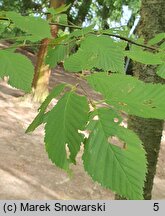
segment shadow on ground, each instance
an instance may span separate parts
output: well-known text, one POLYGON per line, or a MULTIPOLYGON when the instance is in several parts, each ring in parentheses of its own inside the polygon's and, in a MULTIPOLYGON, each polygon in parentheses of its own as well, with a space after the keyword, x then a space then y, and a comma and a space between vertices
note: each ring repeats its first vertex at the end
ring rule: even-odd
MULTIPOLYGON (((81 152, 77 158, 77 166, 73 166, 73 175, 71 178, 63 171, 53 165, 48 158, 43 144, 44 136, 43 128, 39 127, 34 133, 29 134, 25 134, 25 130, 37 113, 37 111, 39 104, 30 102, 32 101, 22 98, 23 94, 21 91, 11 88, 3 80, 0 83, 0 148, 1 146, 0 155, 0 199, 78 199, 114 199, 114 196, 112 192, 103 188, 98 184, 93 182, 83 169, 81 158, 81 152)), ((163 134, 160 154, 153 192, 153 199, 165 199, 165 161, 164 157, 165 153, 165 131, 163 134)), ((68 82, 74 84, 77 82, 73 74, 66 74, 60 67, 53 71, 50 83, 50 88, 59 83, 64 82, 68 82)), ((89 90, 87 85, 82 81, 81 85, 91 93, 93 98, 97 96, 89 90)))

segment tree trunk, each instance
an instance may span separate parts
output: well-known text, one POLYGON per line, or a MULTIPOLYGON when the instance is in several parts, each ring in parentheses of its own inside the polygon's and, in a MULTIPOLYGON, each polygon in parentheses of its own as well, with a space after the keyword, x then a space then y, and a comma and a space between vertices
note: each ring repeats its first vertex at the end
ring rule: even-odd
MULTIPOLYGON (((156 171, 156 166, 160 148, 160 145, 163 127, 163 121, 154 119, 146 119, 134 116, 130 116, 128 122, 128 127, 135 131, 142 141, 147 154, 148 166, 148 172, 146 178, 144 189, 144 199, 149 201, 152 197, 153 182, 156 171)), ((143 37, 146 42, 157 34, 165 31, 165 4, 164 0, 142 0, 141 11, 141 19, 137 29, 137 33, 139 37, 143 37)), ((164 80, 161 80, 156 74, 156 66, 148 66, 137 63, 134 63, 133 68, 133 74, 141 80, 148 83, 164 83, 164 80)), ((121 197, 118 198, 121 199, 121 197)))
POLYGON ((78 13, 74 21, 74 24, 78 25, 82 25, 82 24, 85 20, 85 18, 89 11, 92 1, 93 0, 84 0, 79 8, 78 13))
MULTIPOLYGON (((47 96, 49 92, 48 90, 49 80, 51 72, 51 70, 48 65, 45 64, 45 58, 47 54, 48 48, 49 42, 50 44, 51 39, 46 38, 41 41, 41 43, 37 56, 37 61, 35 66, 35 70, 33 82, 32 86, 33 88, 33 97, 34 101, 38 101, 40 102, 44 101, 47 96)), ((64 0, 50 0, 50 7, 57 8, 64 4, 64 0)), ((50 28, 52 37, 56 38, 58 31, 58 26, 56 25, 51 25, 51 27, 50 28)), ((51 17, 48 17, 48 19, 51 19, 51 17)))

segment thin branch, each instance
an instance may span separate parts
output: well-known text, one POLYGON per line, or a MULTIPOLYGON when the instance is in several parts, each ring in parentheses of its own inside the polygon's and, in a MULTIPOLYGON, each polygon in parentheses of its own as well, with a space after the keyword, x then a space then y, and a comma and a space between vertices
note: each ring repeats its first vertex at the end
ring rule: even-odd
MULTIPOLYGON (((110 33, 104 33, 104 32, 102 33, 98 31, 93 31, 95 32, 88 32, 92 34, 102 35, 106 35, 112 37, 118 38, 131 44, 133 44, 137 46, 149 49, 155 51, 159 51, 159 49, 154 47, 149 46, 142 44, 139 43, 131 40, 125 37, 118 35, 117 35, 110 33)), ((67 25, 59 23, 52 23, 52 22, 48 24, 53 25, 57 25, 59 26, 73 28, 78 29, 82 29, 84 28, 74 25, 67 25)), ((9 19, 5 18, 0 18, 0 20, 6 20, 10 21, 9 19)))
MULTIPOLYGON (((28 43, 30 44, 22 44, 14 46, 15 45, 8 47, 0 48, 2 50, 14 48, 19 48, 30 47, 34 46, 32 47, 37 46, 43 45, 41 44, 43 43, 34 43, 36 44, 30 43, 32 44, 28 43)), ((57 44, 61 46, 66 46, 70 43, 63 43, 61 44, 57 44)), ((49 45, 56 45, 53 43, 49 43, 49 45)))
POLYGON ((142 44, 136 42, 122 36, 118 35, 116 35, 108 33, 102 33, 102 35, 106 35, 118 38, 122 40, 135 45, 138 46, 149 49, 156 51, 158 51, 158 49, 154 47, 149 46, 142 44))
MULTIPOLYGON (((142 44, 139 43, 131 40, 125 37, 118 35, 110 33, 104 33, 104 32, 102 33, 98 31, 93 31, 95 32, 90 31, 92 32, 88 32, 92 34, 102 35, 106 35, 111 37, 115 37, 127 42, 135 45, 138 46, 149 49, 155 51, 159 51, 159 49, 154 47, 149 46, 142 44)), ((57 25, 65 27, 71 27, 77 29, 83 29, 83 28, 78 26, 72 25, 68 25, 57 23, 51 23, 51 25, 57 25)))
POLYGON ((53 23, 55 22, 51 23, 53 22, 49 23, 49 25, 57 25, 58 26, 71 28, 78 29, 83 29, 83 28, 76 25, 69 25, 58 23, 53 23))
POLYGON ((0 20, 5 21, 10 21, 10 19, 2 17, 0 17, 0 20))
POLYGON ((88 98, 89 102, 93 108, 95 108, 95 104, 93 100, 92 100, 90 96, 83 86, 82 87, 80 76, 79 78, 76 74, 74 77, 78 80, 78 85, 82 90, 87 98, 88 98))

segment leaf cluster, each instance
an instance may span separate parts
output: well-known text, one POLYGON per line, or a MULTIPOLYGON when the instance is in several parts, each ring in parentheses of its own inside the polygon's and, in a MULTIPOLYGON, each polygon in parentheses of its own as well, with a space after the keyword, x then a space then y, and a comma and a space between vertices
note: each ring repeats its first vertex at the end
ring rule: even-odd
MULTIPOLYGON (((93 179, 102 185, 130 199, 143 199, 143 189, 147 167, 146 155, 141 141, 136 134, 123 126, 122 121, 122 113, 148 118, 165 119, 165 103, 163 99, 165 94, 165 86, 160 84, 144 83, 133 77, 125 76, 125 65, 124 58, 128 57, 135 61, 148 65, 154 65, 158 66, 157 73, 163 78, 165 73, 164 33, 155 36, 147 45, 134 39, 130 50, 125 51, 126 43, 126 38, 119 32, 115 33, 111 32, 95 31, 92 26, 81 29, 77 29, 69 34, 64 34, 55 39, 51 38, 48 22, 40 17, 26 16, 22 16, 15 12, 7 12, 5 17, 25 33, 23 40, 36 41, 46 38, 52 39, 49 48, 46 61, 51 67, 55 67, 59 62, 63 61, 65 69, 69 72, 79 73, 88 83, 91 88, 99 94, 101 94, 102 100, 98 101, 89 99, 87 94, 81 95, 77 93, 78 82, 76 86, 62 84, 55 87, 40 107, 38 114, 27 130, 27 132, 33 131, 41 124, 45 124, 45 145, 49 158, 59 167, 69 172, 71 163, 76 164, 76 157, 82 144, 84 148, 83 159, 84 168, 93 179), (50 111, 48 107, 52 99, 59 97, 56 105, 50 111), (93 71, 90 76, 83 76, 83 70, 93 71)), ((25 57, 15 52, 14 48, 10 47, 10 49, 0 51, 1 77, 9 76, 9 83, 13 86, 28 92, 31 90, 31 85, 33 77, 33 67, 30 61, 25 57)), ((59 13, 54 12, 56 16, 59 13)))

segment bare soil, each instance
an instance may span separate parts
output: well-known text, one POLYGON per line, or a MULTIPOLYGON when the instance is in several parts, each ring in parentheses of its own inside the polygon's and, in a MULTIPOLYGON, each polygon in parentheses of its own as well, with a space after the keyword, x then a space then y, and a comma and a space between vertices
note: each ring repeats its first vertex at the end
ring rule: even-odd
MULTIPOLYGON (((34 118, 36 116, 39 105, 38 103, 32 103, 30 99, 20 97, 24 94, 20 91, 10 87, 4 81, 0 81, 0 199, 63 199, 61 200, 70 199, 114 199, 114 194, 109 190, 102 188, 98 183, 94 183, 90 177, 84 171, 81 159, 82 150, 77 158, 77 165, 72 167, 73 169, 73 176, 69 177, 64 171, 52 164, 48 157, 44 147, 44 131, 42 125, 34 132, 29 134, 25 134, 25 130, 34 118)), ((162 142, 157 171, 154 183, 153 194, 153 199, 165 199, 165 130, 162 137, 162 142)), ((64 73, 62 69, 58 68, 53 71, 50 83, 50 89, 58 83, 64 82, 75 83, 77 82, 73 74, 64 73)), ((83 81, 82 83, 83 87, 88 91, 88 87, 83 81)), ((91 92, 93 98, 97 96, 91 92)))

